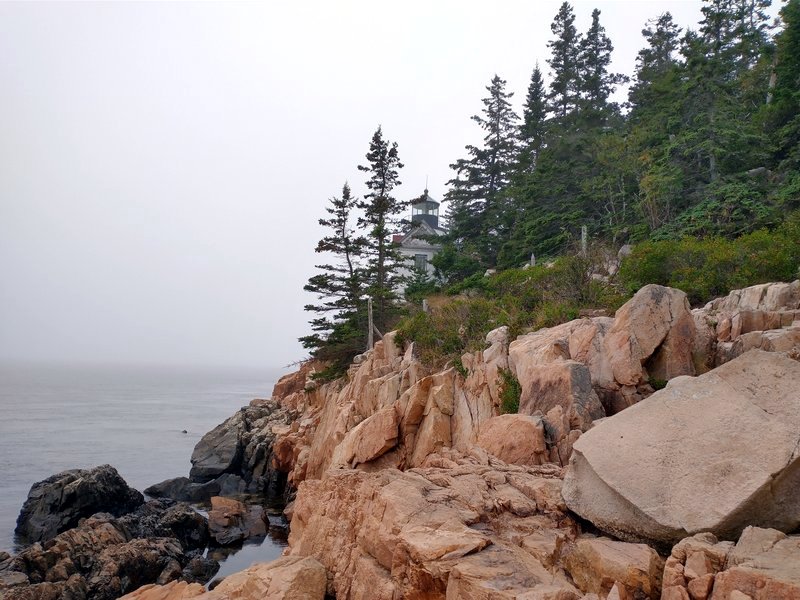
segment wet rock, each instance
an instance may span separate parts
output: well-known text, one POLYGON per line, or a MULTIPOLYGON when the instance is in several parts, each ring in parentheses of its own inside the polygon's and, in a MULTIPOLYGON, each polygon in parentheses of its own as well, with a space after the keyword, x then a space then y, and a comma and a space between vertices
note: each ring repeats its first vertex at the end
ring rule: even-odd
POLYGON ((185 477, 177 477, 160 482, 145 489, 144 493, 150 497, 159 498, 165 497, 175 500, 190 502, 207 502, 212 496, 220 494, 220 484, 216 481, 212 481, 205 483, 196 483, 185 477))
POLYGON ((212 507, 208 514, 208 524, 211 535, 219 545, 230 545, 247 539, 251 537, 266 535, 269 521, 263 506, 257 505, 248 506, 235 499, 214 496, 211 500, 212 507))
POLYGON ((184 502, 177 503, 167 499, 149 501, 134 512, 124 516, 117 520, 117 525, 123 528, 129 538, 173 537, 179 540, 185 550, 205 548, 209 540, 208 521, 190 506, 184 502))
POLYGON ((200 555, 190 559, 188 563, 184 568, 181 575, 181 579, 186 582, 204 584, 212 579, 219 570, 220 566, 219 562, 211 558, 207 558, 200 555))
POLYGON ((114 468, 109 465, 104 465, 91 469, 66 471, 52 476, 33 485, 23 506, 17 521, 15 532, 24 543, 47 540, 62 532, 78 525, 79 520, 98 512, 106 512, 119 516, 134 510, 144 502, 142 494, 128 486, 124 480, 114 468))
MULTIPOLYGON (((268 497, 280 498, 284 492, 286 475, 278 469, 273 457, 273 447, 278 431, 286 431, 297 414, 288 408, 281 408, 276 400, 258 400, 247 406, 205 435, 195 447, 191 459, 190 479, 196 483, 207 483, 227 474, 239 477, 246 482, 246 492, 262 493, 268 497)), ((227 493, 235 485, 237 490, 241 487, 238 480, 223 478, 218 481, 221 493, 227 493), (223 485, 229 487, 223 491, 223 485)))

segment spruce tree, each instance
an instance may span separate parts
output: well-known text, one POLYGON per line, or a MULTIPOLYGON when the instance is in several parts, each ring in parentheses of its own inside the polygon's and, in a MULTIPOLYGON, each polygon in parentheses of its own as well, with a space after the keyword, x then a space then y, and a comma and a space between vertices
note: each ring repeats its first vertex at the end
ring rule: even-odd
POLYGON ((640 108, 652 109, 653 105, 658 102, 660 97, 672 90, 672 96, 676 90, 677 83, 672 77, 670 82, 664 82, 677 65, 676 51, 680 48, 680 29, 674 22, 671 14, 667 11, 655 19, 649 20, 641 33, 649 45, 637 54, 635 79, 629 94, 629 99, 633 112, 640 108))
POLYGON ((613 46, 604 29, 599 22, 600 10, 594 9, 592 13, 592 22, 590 28, 580 41, 579 48, 579 82, 582 101, 582 108, 589 111, 594 117, 606 111, 609 96, 617 85, 626 81, 627 77, 614 73, 609 73, 608 68, 610 64, 613 46))
POLYGON ((463 249, 466 240, 470 240, 470 251, 475 251, 486 266, 494 266, 499 242, 507 231, 509 218, 514 218, 509 212, 508 200, 503 194, 515 169, 517 154, 517 116, 514 112, 509 101, 513 94, 505 91, 506 81, 495 75, 486 89, 490 94, 482 100, 484 107, 481 114, 471 117, 485 133, 482 147, 466 146, 470 158, 460 159, 449 166, 457 172, 455 178, 447 182, 450 187, 444 199, 450 202, 448 213, 450 229, 450 240, 463 249))
POLYGON ((523 173, 529 172, 534 168, 537 156, 544 141, 547 113, 546 90, 541 72, 537 61, 531 77, 523 110, 523 121, 521 125, 519 134, 520 140, 519 171, 523 173))
POLYGON ((311 277, 303 289, 316 295, 321 302, 305 305, 305 310, 318 314, 310 323, 314 333, 299 339, 304 347, 311 350, 315 357, 324 360, 329 360, 338 365, 346 364, 354 354, 363 351, 365 332, 363 303, 360 299, 363 292, 363 279, 359 261, 362 256, 366 242, 365 238, 356 234, 352 228, 352 217, 357 201, 352 195, 349 185, 345 183, 340 197, 331 198, 325 210, 329 216, 318 221, 329 232, 317 244, 315 251, 331 257, 334 261, 315 266, 322 272, 311 277))
POLYGON ((367 293, 373 298, 375 309, 375 324, 382 332, 389 325, 394 312, 398 286, 402 283, 399 271, 402 265, 402 259, 392 240, 392 235, 399 225, 401 215, 404 211, 404 205, 393 196, 393 189, 400 184, 398 170, 403 167, 398 156, 397 144, 384 139, 381 127, 378 127, 371 140, 368 153, 366 154, 367 164, 358 166, 358 170, 368 174, 366 185, 369 191, 357 205, 363 212, 363 216, 358 219, 358 225, 366 230, 365 254, 367 259, 366 274, 367 293))
POLYGON ((777 166, 794 177, 800 187, 800 118, 800 0, 789 0, 780 12, 784 27, 777 39, 775 63, 775 86, 770 91, 771 96, 768 111, 768 123, 773 140, 773 156, 777 166))
POLYGON ((551 25, 551 30, 555 38, 547 43, 551 51, 551 58, 547 61, 551 69, 551 90, 548 98, 557 117, 563 119, 578 106, 580 88, 579 73, 580 39, 574 24, 575 16, 571 5, 565 1, 561 6, 551 25))

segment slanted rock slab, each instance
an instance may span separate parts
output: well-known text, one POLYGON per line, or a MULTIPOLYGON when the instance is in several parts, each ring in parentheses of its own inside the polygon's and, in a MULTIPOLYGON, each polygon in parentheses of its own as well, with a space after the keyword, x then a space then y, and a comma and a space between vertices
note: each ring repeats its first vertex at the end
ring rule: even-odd
POLYGON ((603 530, 625 540, 672 544, 697 532, 708 531, 723 539, 736 539, 746 526, 753 525, 791 531, 800 524, 800 401, 800 363, 777 353, 752 351, 700 377, 680 377, 644 401, 596 425, 576 442, 562 491, 568 507, 603 530))

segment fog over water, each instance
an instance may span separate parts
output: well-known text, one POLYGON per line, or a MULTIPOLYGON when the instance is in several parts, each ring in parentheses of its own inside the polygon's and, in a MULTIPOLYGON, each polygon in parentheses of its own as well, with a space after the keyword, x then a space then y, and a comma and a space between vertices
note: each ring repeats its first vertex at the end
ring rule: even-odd
MULTIPOLYGON (((537 59, 545 72, 550 26, 559 1, 512 1, 493 3, 464 2, 142 3, 0 3, 0 360, 130 363, 281 366, 305 356, 296 338, 308 331, 303 287, 317 260, 313 252, 325 203, 349 179, 357 195, 363 193, 363 176, 356 170, 379 123, 388 139, 398 141, 402 162, 400 198, 418 197, 428 178, 431 195, 440 199, 451 174, 447 164, 464 155, 464 144, 478 142, 480 133, 469 117, 480 110, 485 87, 495 72, 508 80, 518 111, 537 59)), ((668 9, 682 26, 698 22, 700 2, 580 2, 574 2, 579 30, 585 30, 595 5, 616 48, 614 69, 631 74, 645 21, 668 9)))

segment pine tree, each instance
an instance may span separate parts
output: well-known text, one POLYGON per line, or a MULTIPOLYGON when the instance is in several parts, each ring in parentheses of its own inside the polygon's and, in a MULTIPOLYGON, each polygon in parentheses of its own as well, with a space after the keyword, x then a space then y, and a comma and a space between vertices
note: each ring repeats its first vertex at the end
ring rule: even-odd
POLYGON ((574 25, 575 17, 574 12, 570 4, 565 1, 561 6, 551 25, 551 30, 555 38, 547 43, 551 51, 551 58, 547 61, 551 68, 551 90, 548 98, 557 117, 563 119, 578 106, 580 86, 579 75, 579 66, 580 38, 574 25))
POLYGON ((537 61, 537 63, 532 73, 523 110, 523 121, 520 127, 519 137, 520 137, 519 171, 523 173, 529 172, 534 168, 537 156, 543 144, 546 126, 547 111, 546 92, 542 75, 537 61))
POLYGON ((769 34, 770 28, 767 10, 771 5, 771 0, 735 0, 733 10, 735 17, 735 23, 732 33, 734 40, 734 51, 737 62, 737 68, 740 74, 754 67, 758 61, 765 49, 770 43, 769 34))
POLYGON ((652 107, 664 93, 676 88, 674 79, 668 83, 666 89, 661 89, 660 85, 677 64, 675 53, 680 46, 680 29, 674 22, 671 14, 667 11, 655 19, 649 20, 646 27, 641 31, 642 35, 648 43, 648 47, 641 50, 637 55, 635 80, 629 94, 629 100, 634 111, 638 108, 648 105, 648 109, 652 107))
POLYGON ((485 132, 482 148, 468 145, 469 159, 460 159, 449 166, 457 172, 455 178, 447 182, 450 188, 444 199, 450 202, 448 213, 450 228, 450 239, 463 248, 466 239, 473 241, 471 245, 486 265, 494 265, 499 241, 505 234, 508 219, 514 217, 507 211, 508 206, 503 193, 509 183, 516 164, 517 152, 517 116, 514 112, 509 101, 513 94, 505 91, 506 81, 495 75, 486 88, 490 95, 482 100, 484 107, 481 114, 471 117, 485 132))
POLYGON ((314 333, 299 339, 304 347, 311 350, 314 357, 345 365, 353 355, 363 350, 365 334, 363 308, 360 298, 363 292, 363 280, 359 263, 367 240, 353 231, 351 220, 357 201, 352 195, 349 185, 345 183, 340 197, 332 197, 326 210, 330 217, 319 219, 319 224, 330 232, 317 243, 315 251, 333 257, 335 262, 315 265, 321 272, 311 277, 303 289, 317 296, 321 302, 305 305, 305 310, 318 314, 310 323, 314 333))
POLYGON ((775 78, 774 88, 770 91, 771 97, 768 115, 768 124, 774 140, 774 158, 778 167, 787 172, 794 172, 794 176, 800 181, 800 177, 797 173, 800 168, 800 0, 789 0, 780 13, 784 26, 783 31, 779 34, 776 45, 775 78))
POLYGON ((391 193, 400 184, 398 172, 403 166, 398 157, 397 143, 383 139, 382 130, 379 126, 372 138, 366 157, 368 164, 358 166, 359 170, 368 174, 366 185, 369 191, 357 205, 364 212, 358 221, 359 226, 366 229, 366 239, 365 252, 367 259, 366 275, 367 283, 367 292, 375 301, 375 325, 383 332, 394 314, 394 304, 397 298, 396 290, 401 283, 399 272, 402 265, 402 259, 392 240, 392 235, 399 224, 399 217, 404 211, 403 205, 391 193))
POLYGON ((582 99, 582 107, 594 116, 605 112, 608 106, 608 98, 616 86, 626 81, 627 77, 620 74, 608 72, 613 46, 604 29, 599 22, 600 10, 594 9, 592 13, 592 22, 590 28, 580 41, 579 48, 579 78, 580 92, 582 99))

